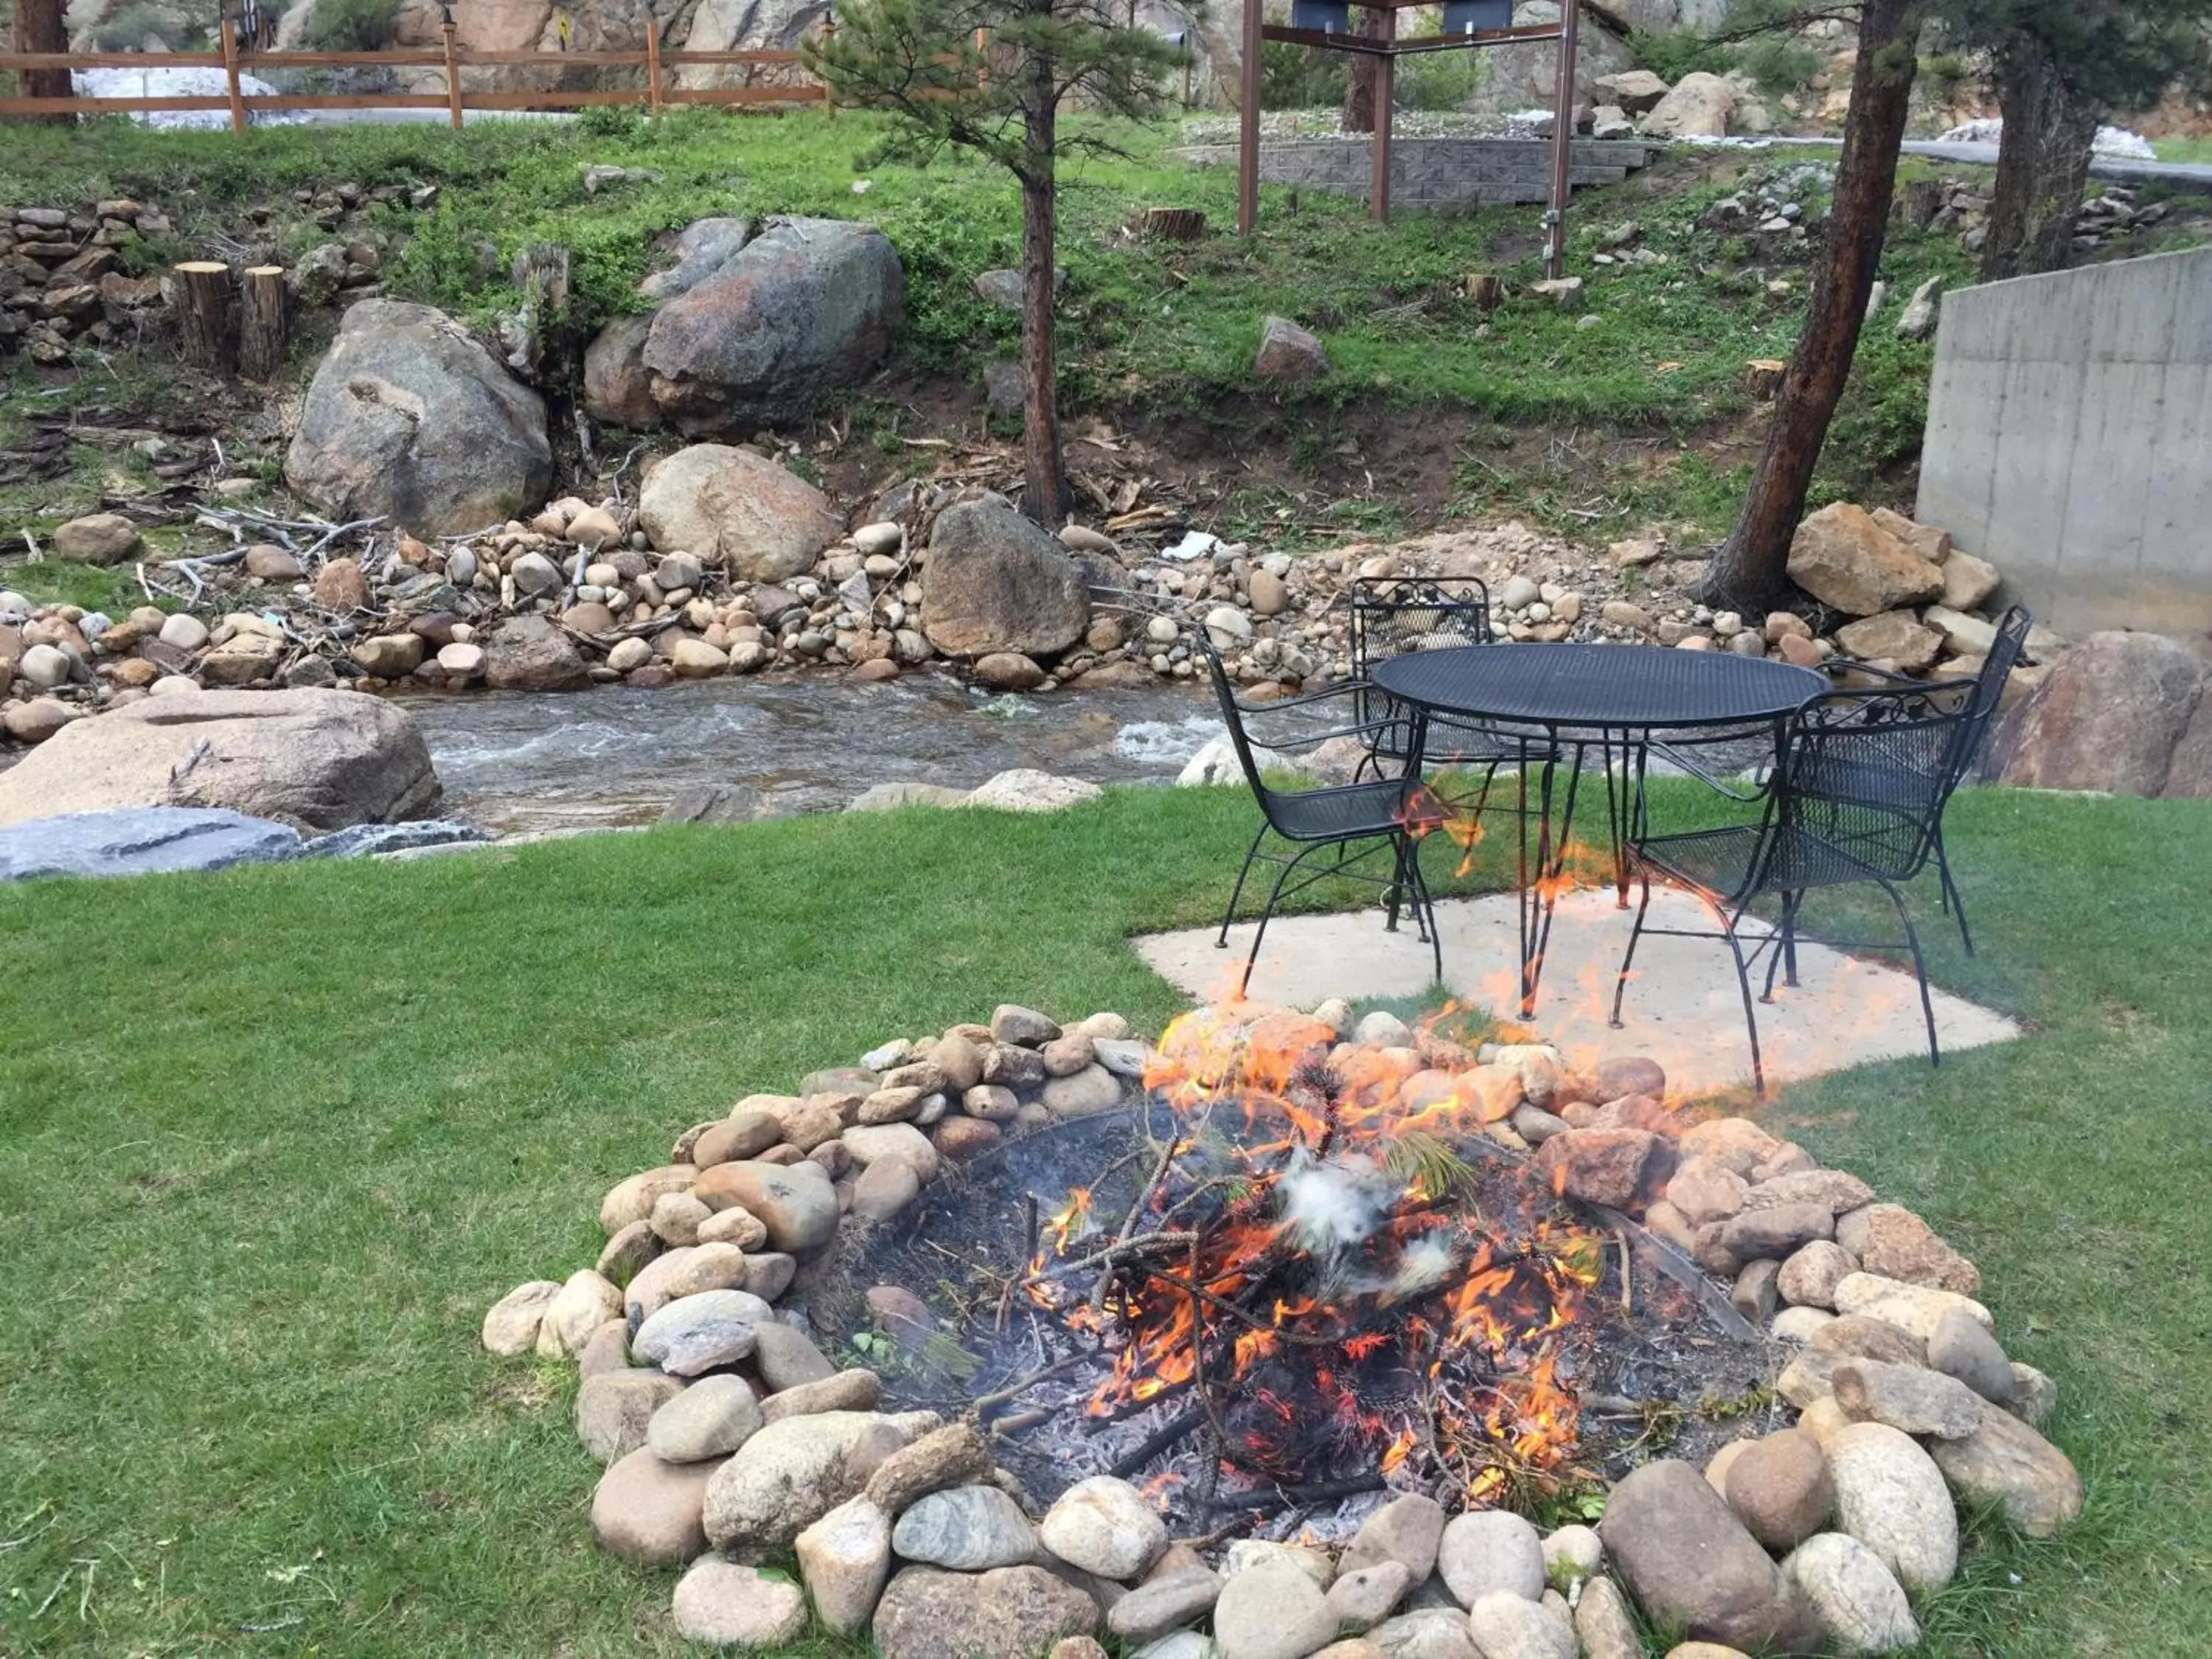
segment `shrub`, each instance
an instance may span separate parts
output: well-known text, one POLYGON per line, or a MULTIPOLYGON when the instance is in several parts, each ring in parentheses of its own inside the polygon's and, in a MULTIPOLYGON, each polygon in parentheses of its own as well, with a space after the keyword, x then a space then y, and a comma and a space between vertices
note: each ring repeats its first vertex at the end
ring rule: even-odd
POLYGON ((1761 91, 1773 96, 1803 88, 1824 65, 1824 57, 1815 47, 1793 33, 1759 36, 1743 44, 1737 55, 1737 65, 1751 76, 1761 91))
POLYGON ((1286 42, 1264 42, 1262 61, 1262 107, 1270 110, 1297 110, 1340 106, 1348 82, 1346 55, 1286 42))
POLYGON ((331 52, 362 52, 380 50, 392 45, 395 40, 399 4, 398 0, 313 0, 313 13, 304 31, 303 44, 312 50, 331 52))
POLYGON ((1734 64, 1734 54, 1728 46, 1710 39, 1692 27, 1680 27, 1663 30, 1637 30, 1629 36, 1626 46, 1638 64, 1672 84, 1692 72, 1725 74, 1734 64))
POLYGON ((1486 70, 1484 53, 1473 51, 1454 51, 1424 54, 1399 61, 1395 79, 1396 107, 1413 111, 1448 112, 1465 109, 1486 84, 1486 70))

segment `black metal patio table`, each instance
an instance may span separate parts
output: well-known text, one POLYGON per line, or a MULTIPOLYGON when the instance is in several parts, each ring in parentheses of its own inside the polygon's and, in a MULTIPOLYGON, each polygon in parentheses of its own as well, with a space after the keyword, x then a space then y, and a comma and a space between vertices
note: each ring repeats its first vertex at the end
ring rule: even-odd
POLYGON ((1518 747, 1520 1018, 1532 1016, 1586 752, 1599 750, 1618 893, 1625 908, 1628 883, 1626 842, 1631 812, 1642 811, 1644 776, 1652 734, 1738 730, 1765 725, 1776 734, 1801 704, 1830 688, 1817 671, 1729 653, 1612 644, 1485 644, 1407 653, 1374 665, 1373 682, 1413 714, 1412 769, 1449 763, 1450 754, 1424 751, 1430 715, 1481 723, 1518 747), (1553 833, 1555 769, 1563 757, 1571 762, 1557 836, 1553 833), (1528 811, 1528 778, 1536 773, 1537 808, 1528 811), (1537 836, 1533 862, 1528 844, 1532 817, 1537 836))

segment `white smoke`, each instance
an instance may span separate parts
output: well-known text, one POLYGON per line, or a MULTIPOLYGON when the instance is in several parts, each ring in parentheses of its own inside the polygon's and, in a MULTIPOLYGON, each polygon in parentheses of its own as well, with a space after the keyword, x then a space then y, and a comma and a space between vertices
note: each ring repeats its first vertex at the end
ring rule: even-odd
POLYGON ((1327 1263, 1334 1263, 1367 1241, 1391 1214, 1401 1186, 1368 1158, 1356 1154, 1322 1163, 1301 1148, 1277 1183, 1284 1231, 1297 1247, 1327 1263))

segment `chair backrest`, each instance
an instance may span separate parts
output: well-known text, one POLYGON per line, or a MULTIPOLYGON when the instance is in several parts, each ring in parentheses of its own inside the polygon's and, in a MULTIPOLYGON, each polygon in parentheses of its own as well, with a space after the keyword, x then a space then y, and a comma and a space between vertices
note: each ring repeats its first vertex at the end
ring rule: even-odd
MULTIPOLYGON (((1369 683, 1376 663, 1443 644, 1486 644, 1495 642, 1486 586, 1478 578, 1376 577, 1357 579, 1347 587, 1352 678, 1369 683)), ((1376 690, 1359 692, 1355 700, 1357 715, 1364 723, 1387 719, 1391 711, 1386 696, 1376 690)))
POLYGON ((1951 762, 1974 713, 1974 683, 1960 681, 1928 685, 1836 691, 1812 699, 1790 720, 1774 782, 1770 823, 1817 836, 1883 878, 1901 882, 1917 875, 1932 852, 1946 803, 1960 778, 1951 762))
POLYGON ((2025 608, 2016 605, 2009 608, 1997 622, 1996 638, 1977 675, 1967 720, 1960 732, 1956 753, 1950 763, 1954 784, 1966 779, 1973 766, 1997 713, 2012 671, 2023 655, 2033 618, 2025 608))
POLYGON ((1240 765, 1264 815, 1273 823, 1273 794, 1264 782, 1243 720, 1243 714, 1221 657, 1209 638, 1201 631, 1197 636, 1226 729, 1240 765))
POLYGON ((1477 578, 1383 577, 1357 579, 1348 588, 1353 676, 1366 678, 1375 662, 1431 647, 1431 642, 1448 639, 1454 644, 1480 644, 1494 642, 1486 586, 1477 578))

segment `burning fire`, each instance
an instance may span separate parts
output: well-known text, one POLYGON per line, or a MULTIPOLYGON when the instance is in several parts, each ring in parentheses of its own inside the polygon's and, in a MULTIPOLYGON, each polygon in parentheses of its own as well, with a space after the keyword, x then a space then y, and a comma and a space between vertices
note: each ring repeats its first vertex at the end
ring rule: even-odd
POLYGON ((1102 1215, 1081 1188, 1041 1227, 1025 1291, 1039 1307, 1102 1344, 1112 1366, 1088 1402, 1092 1418, 1118 1419, 1153 1406, 1174 1413, 1160 1431, 1162 1449, 1192 1433, 1206 1443, 1205 1503, 1217 1474, 1226 1488, 1357 1489, 1360 1477, 1478 1505, 1559 1478, 1577 1449, 1577 1401, 1562 1371, 1562 1340, 1601 1262, 1595 1237, 1548 1218, 1485 1218, 1461 1194, 1462 1164, 1447 1139, 1504 1117, 1513 1101, 1463 1048, 1425 1037, 1421 1050, 1337 1044, 1333 1031, 1306 1017, 1237 1007, 1198 1011, 1170 1027, 1146 1082, 1174 1112, 1171 1133, 1127 1214, 1102 1215))

